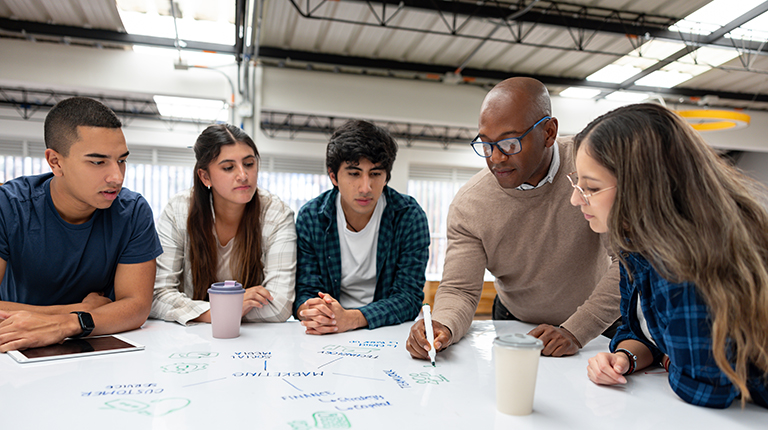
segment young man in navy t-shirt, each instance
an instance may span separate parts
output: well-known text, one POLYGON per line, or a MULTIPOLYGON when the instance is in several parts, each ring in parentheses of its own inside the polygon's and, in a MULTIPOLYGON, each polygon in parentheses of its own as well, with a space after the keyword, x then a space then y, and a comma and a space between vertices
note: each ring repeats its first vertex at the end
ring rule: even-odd
POLYGON ((149 204, 138 194, 122 188, 128 151, 120 120, 109 108, 96 100, 76 97, 59 102, 47 115, 44 127, 46 148, 45 157, 53 173, 17 178, 0 187, 0 352, 54 344, 69 338, 126 331, 140 327, 150 311, 155 273, 155 258, 162 253, 149 204))

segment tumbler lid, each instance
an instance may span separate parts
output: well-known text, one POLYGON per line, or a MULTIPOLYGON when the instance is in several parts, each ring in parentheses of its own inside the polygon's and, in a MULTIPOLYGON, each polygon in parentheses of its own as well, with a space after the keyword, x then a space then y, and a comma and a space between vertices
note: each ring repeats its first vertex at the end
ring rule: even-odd
POLYGON ((208 290, 208 294, 241 294, 245 291, 240 283, 233 280, 228 280, 228 281, 213 283, 208 290))
POLYGON ((535 349, 539 350, 543 349, 543 342, 539 339, 530 335, 519 333, 515 333, 513 334, 506 334, 495 338, 494 344, 503 347, 519 349, 535 349))

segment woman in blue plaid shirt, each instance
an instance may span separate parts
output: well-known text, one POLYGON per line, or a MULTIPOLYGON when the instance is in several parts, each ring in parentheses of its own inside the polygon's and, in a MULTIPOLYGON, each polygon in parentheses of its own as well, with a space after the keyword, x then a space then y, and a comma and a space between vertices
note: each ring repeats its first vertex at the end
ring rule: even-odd
POLYGON ((568 176, 575 189, 570 202, 580 207, 592 229, 599 233, 607 232, 622 261, 620 288, 622 323, 610 345, 611 353, 601 353, 589 360, 588 376, 594 383, 607 385, 626 384, 626 375, 657 363, 669 371, 669 384, 676 394, 689 403, 717 408, 727 408, 740 395, 742 406, 749 401, 768 408, 768 214, 757 198, 762 191, 756 183, 722 161, 685 120, 663 107, 652 104, 638 104, 619 108, 594 120, 575 138, 576 172, 568 176))

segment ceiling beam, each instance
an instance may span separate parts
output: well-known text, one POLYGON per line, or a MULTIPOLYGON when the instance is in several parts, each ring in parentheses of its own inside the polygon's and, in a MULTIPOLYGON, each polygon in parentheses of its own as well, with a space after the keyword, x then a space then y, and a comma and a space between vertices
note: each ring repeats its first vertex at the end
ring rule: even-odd
MULTIPOLYGON (((15 20, 0 17, 0 29, 21 34, 57 37, 117 44, 126 45, 141 45, 176 49, 174 38, 166 38, 150 36, 134 35, 111 30, 95 29, 15 20)), ((237 55, 237 46, 184 40, 186 45, 182 50, 205 51, 211 51, 219 53, 237 55)))
MULTIPOLYGON (((280 61, 295 61, 311 64, 321 64, 333 66, 345 66, 363 69, 393 70, 442 75, 453 72, 455 68, 451 66, 405 62, 390 60, 328 54, 294 50, 287 50, 275 47, 260 46, 260 58, 269 58, 280 61)), ((462 73, 463 77, 488 79, 494 81, 500 81, 515 76, 526 76, 534 78, 548 85, 589 87, 614 91, 624 89, 618 84, 614 84, 590 81, 579 79, 540 75, 524 75, 507 72, 481 69, 465 68, 462 73)), ((740 93, 700 89, 674 88, 670 89, 640 86, 632 86, 625 89, 631 91, 637 91, 683 97, 703 97, 707 95, 717 96, 721 99, 727 99, 745 101, 768 102, 768 94, 740 93)))
MULTIPOLYGON (((697 41, 702 39, 701 35, 671 31, 667 28, 683 18, 639 13, 615 9, 602 8, 548 1, 546 6, 534 6, 531 10, 516 18, 514 22, 518 23, 541 24, 563 28, 584 30, 628 36, 676 41, 697 41)), ((345 0, 351 2, 363 2, 375 7, 383 8, 389 4, 391 12, 395 12, 391 6, 401 5, 407 8, 440 13, 444 15, 456 15, 481 19, 494 19, 503 20, 515 12, 525 9, 525 5, 517 2, 499 1, 468 2, 449 0, 345 0)), ((745 51, 760 53, 763 48, 761 41, 740 41, 739 48, 745 51)), ((734 48, 732 41, 719 38, 706 43, 715 46, 734 48)), ((333 21, 333 18, 319 15, 318 10, 301 13, 306 18, 324 19, 333 21)))

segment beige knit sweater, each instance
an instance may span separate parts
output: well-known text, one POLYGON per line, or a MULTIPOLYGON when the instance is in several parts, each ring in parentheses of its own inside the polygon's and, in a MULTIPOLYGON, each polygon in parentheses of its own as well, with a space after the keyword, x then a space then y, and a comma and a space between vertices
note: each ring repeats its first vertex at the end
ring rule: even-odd
POLYGON ((565 175, 574 170, 571 142, 569 138, 558 142, 561 164, 553 181, 533 190, 524 191, 502 188, 488 168, 483 169, 459 190, 449 209, 447 230, 448 244, 442 280, 436 294, 433 318, 450 328, 455 343, 467 333, 481 295, 485 267, 496 277, 495 286, 501 303, 515 316, 525 322, 561 325, 571 332, 583 346, 598 335, 620 317, 619 261, 610 257, 598 234, 592 231, 578 208, 571 205, 569 201, 573 189, 565 175))

